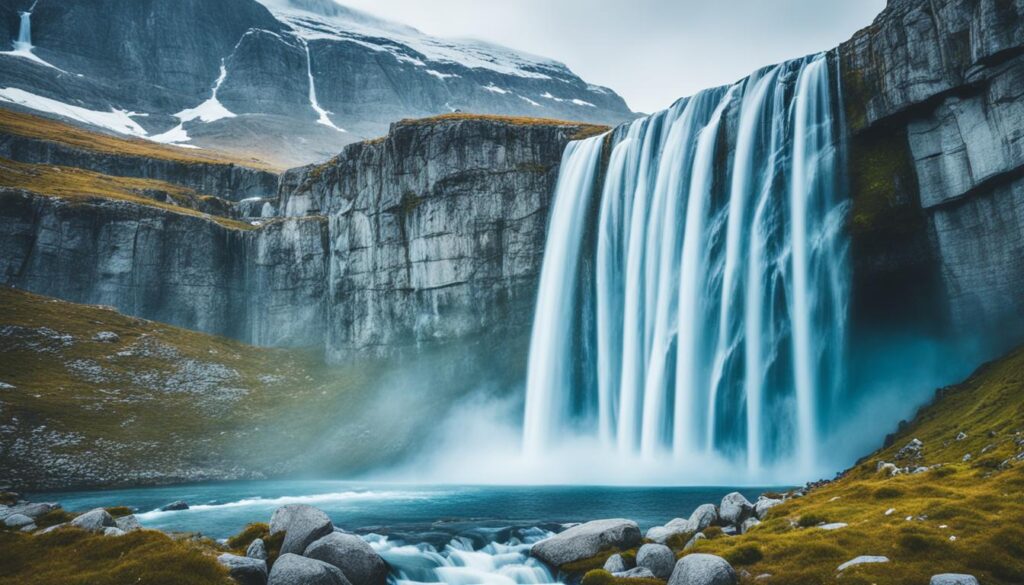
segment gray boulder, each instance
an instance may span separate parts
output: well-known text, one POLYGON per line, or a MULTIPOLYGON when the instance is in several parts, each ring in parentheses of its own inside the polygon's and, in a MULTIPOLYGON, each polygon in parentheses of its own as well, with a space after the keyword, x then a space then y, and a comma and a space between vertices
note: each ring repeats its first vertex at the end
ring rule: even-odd
POLYGON ((735 585, 739 582, 737 575, 729 563, 722 558, 714 555, 695 553, 683 557, 677 562, 667 585, 735 585))
POLYGON ((183 501, 175 501, 160 508, 160 511, 180 511, 189 509, 188 503, 183 501))
POLYGON ((619 554, 616 553, 608 558, 603 566, 603 570, 613 574, 625 572, 630 568, 623 557, 619 554))
POLYGON ((703 504, 694 510, 689 519, 689 523, 693 531, 699 532, 719 521, 719 510, 712 504, 703 504))
POLYGON ((782 504, 784 500, 760 496, 754 506, 754 515, 760 520, 764 520, 767 515, 769 510, 778 505, 782 504))
POLYGON ((648 569, 656 578, 664 580, 668 579, 672 574, 676 561, 675 555, 670 548, 662 544, 644 544, 638 551, 636 557, 636 563, 638 568, 648 569))
POLYGON ((719 519, 722 524, 729 526, 740 526, 749 517, 753 514, 754 506, 743 495, 738 492, 732 492, 724 497, 719 509, 719 519))
POLYGON ((924 445, 923 442, 916 438, 914 438, 898 451, 894 457, 898 460, 909 460, 913 461, 919 459, 922 455, 924 445))
POLYGON ((638 579, 642 578, 647 579, 653 579, 657 577, 649 569, 641 567, 635 567, 635 568, 620 572, 613 573, 613 576, 619 578, 624 578, 628 579, 633 578, 638 579))
POLYGON ((533 556, 555 568, 573 562, 594 557, 602 551, 613 549, 622 550, 632 548, 640 544, 641 536, 638 525, 631 520, 619 519, 608 519, 588 522, 571 528, 555 536, 535 544, 530 551, 533 556))
POLYGON ((979 582, 977 578, 971 575, 947 573, 948 574, 940 574, 932 576, 929 585, 979 585, 979 582))
POLYGON ((4 525, 7 527, 20 529, 26 526, 33 525, 35 521, 30 517, 23 514, 14 514, 7 516, 4 520, 4 525))
POLYGON ((119 335, 113 332, 109 331, 102 331, 97 333, 93 336, 93 340, 98 342, 107 343, 115 343, 121 340, 120 339, 119 335))
POLYGON ((269 585, 352 585, 339 569, 327 563, 313 559, 309 559, 295 554, 287 553, 281 555, 274 563, 269 575, 269 585))
POLYGON ((748 531, 757 526, 761 523, 757 518, 752 516, 744 521, 740 527, 740 534, 746 534, 748 531))
POLYGON ((70 525, 92 532, 103 533, 107 527, 116 527, 116 523, 113 517, 107 511, 102 508, 97 508, 80 515, 69 522, 70 525))
POLYGON ((116 527, 126 532, 131 532, 141 530, 142 526, 134 515, 129 515, 114 519, 116 527))
POLYGON ((302 554, 310 544, 316 540, 333 532, 333 526, 329 517, 322 511, 314 507, 303 504, 290 504, 278 508, 273 514, 270 523, 270 530, 271 536, 285 531, 285 536, 281 549, 282 554, 289 553, 302 554))
POLYGON ((382 585, 386 583, 389 570, 387 563, 366 541, 356 535, 338 532, 332 532, 309 545, 305 550, 304 556, 331 564, 341 570, 350 582, 361 585, 382 585))
POLYGON ((685 552, 691 549, 701 540, 707 539, 703 532, 698 532, 687 542, 683 549, 685 552))
POLYGON ((268 555, 264 541, 260 537, 251 542, 246 551, 246 556, 252 558, 267 561, 268 555))
POLYGON ((218 562, 227 568, 230 576, 233 579, 241 585, 266 585, 268 578, 268 572, 265 560, 250 558, 226 553, 218 556, 218 562))
POLYGON ((111 536, 116 537, 125 535, 126 533, 125 531, 115 526, 111 527, 106 527, 103 531, 104 536, 111 536))

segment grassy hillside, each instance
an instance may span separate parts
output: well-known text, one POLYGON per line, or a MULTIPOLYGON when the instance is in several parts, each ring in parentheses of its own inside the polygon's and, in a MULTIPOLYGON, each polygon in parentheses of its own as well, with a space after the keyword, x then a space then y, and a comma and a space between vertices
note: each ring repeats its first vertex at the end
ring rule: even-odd
POLYGON ((73 304, 8 288, 0 288, 0 465, 2 480, 33 488, 117 483, 164 482, 223 477, 256 477, 301 464, 296 456, 339 414, 358 404, 370 370, 353 368, 326 370, 312 352, 264 349, 221 338, 122 315, 109 308, 73 304), (116 341, 99 341, 101 331, 116 334, 116 341))
POLYGON ((0 157, 0 187, 26 190, 41 195, 60 198, 72 202, 90 201, 99 198, 120 201, 157 208, 169 212, 200 217, 213 221, 231 229, 253 229, 249 223, 201 212, 205 202, 211 202, 214 208, 226 208, 229 203, 213 201, 217 198, 198 193, 191 189, 156 180, 112 176, 78 168, 16 162, 0 157))
POLYGON ((75 148, 92 152, 122 156, 137 156, 190 164, 204 163, 208 164, 237 165, 263 170, 276 171, 282 170, 256 158, 235 157, 206 150, 188 149, 160 144, 149 140, 124 138, 87 130, 62 122, 26 113, 0 108, 0 134, 9 134, 39 140, 61 143, 75 148))
POLYGON ((941 390, 935 400, 891 438, 891 444, 861 461, 840 479, 773 509, 767 521, 742 537, 718 537, 698 544, 693 551, 720 554, 748 573, 744 583, 813 584, 837 582, 839 565, 862 554, 888 556, 890 563, 862 565, 844 570, 839 582, 849 585, 869 584, 918 585, 927 583, 931 575, 947 572, 974 574, 986 585, 1024 584, 1024 348, 985 366, 960 385, 941 390), (879 462, 891 462, 900 467, 928 467, 929 471, 891 476, 878 468, 879 462), (920 457, 898 457, 899 450, 914 438, 924 442, 920 457), (845 528, 827 531, 817 527, 822 523, 847 523, 845 528), (756 581, 761 574, 772 574, 771 579, 756 581))

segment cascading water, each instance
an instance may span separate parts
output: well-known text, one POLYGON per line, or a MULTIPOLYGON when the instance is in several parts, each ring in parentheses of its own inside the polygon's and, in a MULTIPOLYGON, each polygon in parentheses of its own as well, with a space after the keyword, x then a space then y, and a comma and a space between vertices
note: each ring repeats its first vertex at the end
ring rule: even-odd
POLYGON ((18 39, 14 43, 14 50, 28 52, 33 48, 31 36, 31 10, 20 13, 20 23, 18 39))
POLYGON ((848 284, 844 225, 848 207, 841 169, 842 118, 830 57, 820 54, 762 70, 731 87, 708 90, 607 136, 568 145, 555 195, 531 341, 524 426, 524 447, 528 456, 539 456, 567 437, 592 437, 629 458, 682 463, 712 459, 742 463, 755 479, 766 465, 808 475, 821 462, 817 448, 842 401, 848 284), (610 150, 604 170, 598 165, 605 148, 610 150))
POLYGON ((329 112, 322 108, 318 101, 312 67, 311 55, 308 42, 300 37, 300 40, 305 50, 306 57, 309 95, 310 105, 319 117, 317 121, 318 123, 329 127, 340 132, 346 132, 345 130, 335 125, 329 116, 329 112))

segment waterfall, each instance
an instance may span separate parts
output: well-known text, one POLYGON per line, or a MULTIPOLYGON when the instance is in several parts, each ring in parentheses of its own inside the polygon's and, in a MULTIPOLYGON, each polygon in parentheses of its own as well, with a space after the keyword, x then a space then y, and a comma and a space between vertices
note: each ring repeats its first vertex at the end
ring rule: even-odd
POLYGON ((305 50, 306 58, 308 82, 310 104, 313 109, 319 116, 317 122, 340 132, 346 132, 345 130, 335 125, 329 116, 329 112, 322 108, 318 101, 312 67, 311 55, 308 43, 305 39, 300 39, 305 50))
POLYGON ((836 80, 826 53, 764 69, 729 87, 707 90, 614 132, 610 140, 594 138, 567 146, 554 199, 531 339, 524 425, 525 452, 541 453, 566 436, 591 437, 627 456, 652 461, 693 462, 712 456, 741 464, 755 477, 766 466, 792 466, 807 474, 822 462, 817 448, 842 402, 848 288, 845 220, 848 210, 839 154, 843 132, 836 80), (603 153, 608 156, 605 169, 598 165, 603 153))
POLYGON ((28 52, 33 49, 31 34, 31 11, 20 12, 20 25, 18 38, 14 43, 14 50, 28 52))

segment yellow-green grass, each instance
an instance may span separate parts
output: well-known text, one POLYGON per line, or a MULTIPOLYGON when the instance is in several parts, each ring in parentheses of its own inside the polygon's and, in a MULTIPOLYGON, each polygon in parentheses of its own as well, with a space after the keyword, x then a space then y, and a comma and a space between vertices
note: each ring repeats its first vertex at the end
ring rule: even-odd
MULTIPOLYGON (((54 455, 89 456, 97 444, 121 444, 124 449, 105 448, 98 456, 124 468, 123 482, 132 482, 132 472, 155 464, 164 469, 202 465, 225 460, 255 467, 289 460, 342 412, 337 403, 356 406, 363 397, 368 371, 354 367, 326 369, 318 352, 259 348, 232 340, 126 316, 108 308, 69 303, 9 288, 0 288, 0 328, 10 332, 0 337, 0 381, 15 387, 0 394, 4 420, 17 420, 24 434, 44 424, 47 431, 79 438, 54 447, 54 455), (181 369, 206 364, 227 373, 223 385, 236 394, 225 403, 206 390, 191 388, 181 369), (37 332, 43 329, 72 338, 69 344, 49 342, 37 332), (94 341, 92 337, 103 330, 115 333, 121 338, 113 344, 94 341)), ((0 465, 24 466, 25 461, 10 462, 0 448, 0 465)))
POLYGON ((966 382, 945 390, 894 438, 893 444, 871 455, 834 482, 772 509, 767 520, 744 536, 701 541, 690 551, 719 554, 750 574, 743 582, 752 583, 759 574, 773 575, 759 584, 817 584, 822 583, 916 585, 928 582, 931 575, 948 572, 973 574, 988 585, 1024 584, 1024 462, 999 465, 1021 452, 1017 442, 1024 427, 1024 350, 1019 350, 981 369, 966 382), (896 461, 896 452, 914 437, 924 442, 923 458, 914 465, 936 466, 927 472, 890 477, 876 470, 879 460, 909 466, 909 461, 896 461), (844 570, 839 578, 837 566, 860 555, 888 556, 890 563, 862 565, 844 570), (848 527, 827 532, 817 526, 822 522, 846 522, 848 527), (968 462, 961 461, 968 452, 974 458, 968 462), (956 440, 961 431, 968 437, 956 440))
POLYGON ((276 172, 282 170, 256 158, 233 157, 228 155, 207 150, 187 149, 165 145, 141 139, 123 138, 86 130, 69 124, 30 114, 0 108, 0 133, 64 144, 78 149, 105 154, 121 156, 134 156, 152 158, 188 164, 206 164, 235 165, 276 172))
POLYGON ((41 195, 58 198, 75 203, 84 203, 99 199, 122 201, 155 208, 174 213, 198 217, 215 222, 227 228, 247 230, 254 228, 250 224, 219 216, 207 214, 195 209, 199 204, 199 200, 207 197, 187 188, 156 180, 112 176, 77 168, 37 164, 22 163, 0 158, 0 188, 22 189, 41 195), (157 200, 148 195, 159 194, 168 196, 175 204, 157 200))
POLYGON ((471 121, 475 120, 496 122, 516 126, 544 126, 575 127, 579 129, 572 139, 579 140, 606 132, 611 128, 603 125, 554 119, 517 116, 510 116, 483 114, 463 113, 459 112, 418 119, 404 119, 398 122, 398 125, 415 126, 467 120, 471 121))
POLYGON ((153 531, 135 531, 119 537, 108 537, 75 529, 62 529, 36 536, 0 531, 0 585, 121 585, 134 584, 157 585, 233 585, 225 570, 216 560, 217 550, 208 543, 174 539, 162 533, 153 531))

